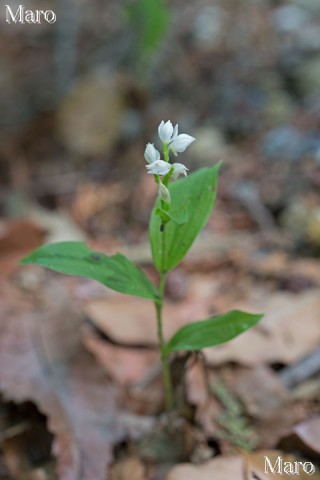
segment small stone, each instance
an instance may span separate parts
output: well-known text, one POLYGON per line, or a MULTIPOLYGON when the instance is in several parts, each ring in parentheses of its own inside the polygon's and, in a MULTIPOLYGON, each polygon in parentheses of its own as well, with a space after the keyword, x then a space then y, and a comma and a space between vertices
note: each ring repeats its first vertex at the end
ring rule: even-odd
POLYGON ((286 33, 290 33, 299 32, 300 28, 304 28, 305 24, 309 21, 311 16, 309 12, 300 6, 296 5, 285 5, 275 9, 273 13, 273 19, 276 30, 280 32, 286 33))
POLYGON ((292 162, 296 161, 301 157, 304 152, 305 146, 305 137, 296 129, 288 125, 285 125, 271 130, 265 134, 262 140, 262 151, 266 158, 284 160, 292 162))
POLYGON ((226 18, 226 12, 221 7, 213 5, 206 6, 200 10, 195 19, 193 27, 193 39, 196 44, 203 48, 213 48, 219 46, 224 37, 226 18))
POLYGON ((294 110, 294 105, 293 101, 289 95, 285 92, 281 90, 273 90, 268 93, 268 95, 264 109, 264 113, 268 122, 270 126, 275 126, 287 121, 291 118, 294 110))
POLYGON ((192 146, 192 158, 197 164, 206 165, 211 165, 225 155, 227 147, 224 137, 221 131, 214 127, 204 127, 195 131, 194 134, 196 141, 192 146))
POLYGON ((292 202, 282 214, 280 218, 280 222, 285 229, 290 232, 295 241, 300 242, 307 242, 316 248, 320 248, 320 207, 310 205, 309 201, 299 198, 292 202))

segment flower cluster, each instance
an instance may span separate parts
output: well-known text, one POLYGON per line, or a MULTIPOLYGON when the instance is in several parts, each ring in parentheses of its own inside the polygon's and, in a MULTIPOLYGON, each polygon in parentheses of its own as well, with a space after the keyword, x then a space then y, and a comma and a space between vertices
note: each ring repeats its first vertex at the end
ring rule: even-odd
POLYGON ((158 133, 159 137, 162 142, 162 147, 164 159, 161 159, 161 154, 154 146, 154 144, 148 143, 146 147, 144 155, 145 159, 148 163, 146 166, 148 173, 157 176, 156 178, 159 188, 159 196, 168 206, 170 203, 170 193, 167 186, 170 179, 175 180, 181 175, 187 176, 188 168, 181 163, 175 163, 171 164, 169 161, 169 155, 171 151, 176 157, 178 153, 184 152, 189 145, 196 139, 191 136, 186 134, 178 134, 178 125, 173 126, 170 120, 166 122, 162 121, 158 128, 158 133), (158 177, 166 177, 163 181, 158 177))

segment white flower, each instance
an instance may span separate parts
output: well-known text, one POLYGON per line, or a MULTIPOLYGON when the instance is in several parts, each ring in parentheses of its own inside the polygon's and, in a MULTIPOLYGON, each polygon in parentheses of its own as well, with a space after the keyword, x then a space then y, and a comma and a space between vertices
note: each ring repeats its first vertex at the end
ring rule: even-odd
POLYGON ((154 163, 155 161, 159 161, 160 159, 160 153, 154 146, 154 144, 148 143, 145 150, 144 156, 147 162, 150 164, 154 163))
POLYGON ((167 187, 160 181, 159 183, 159 187, 158 191, 160 199, 164 201, 166 204, 170 204, 171 202, 171 196, 169 191, 167 187))
POLYGON ((169 144, 172 139, 174 133, 174 129, 172 124, 171 121, 167 121, 165 124, 163 120, 159 125, 158 130, 159 137, 163 143, 168 144, 169 144))
POLYGON ((172 166, 171 164, 162 160, 158 160, 146 166, 147 169, 149 174, 165 176, 170 170, 172 166))
POLYGON ((194 141, 195 141, 195 138, 187 134, 180 134, 173 138, 173 139, 170 144, 170 147, 175 156, 177 153, 181 153, 185 151, 188 146, 194 141))
POLYGON ((180 153, 184 152, 189 145, 196 139, 190 135, 184 134, 178 134, 178 124, 176 124, 174 128, 170 120, 166 122, 162 121, 158 128, 158 133, 160 138, 163 143, 170 147, 170 148, 174 154, 180 153))
POLYGON ((173 173, 171 177, 174 181, 175 180, 181 175, 187 176, 187 172, 189 169, 184 165, 180 163, 174 163, 173 165, 174 169, 173 173))

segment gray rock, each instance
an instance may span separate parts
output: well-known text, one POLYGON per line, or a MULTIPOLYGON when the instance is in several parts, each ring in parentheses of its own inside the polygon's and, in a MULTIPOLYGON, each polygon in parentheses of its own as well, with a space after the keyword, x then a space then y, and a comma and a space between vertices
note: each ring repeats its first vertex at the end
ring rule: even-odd
POLYGON ((270 159, 281 159, 292 162, 299 160, 305 150, 305 138, 298 130, 290 126, 286 125, 271 130, 264 135, 262 142, 262 152, 264 156, 270 159))
POLYGON ((223 37, 225 29, 226 15, 227 17, 226 11, 218 6, 212 5, 203 7, 198 13, 195 19, 193 27, 193 38, 195 43, 202 47, 214 47, 219 45, 223 37))
POLYGON ((191 159, 198 164, 205 165, 209 165, 225 156, 227 147, 224 137, 221 131, 214 127, 208 127, 203 127, 193 132, 196 140, 192 145, 192 151, 190 155, 191 159))
POLYGON ((300 6, 296 5, 285 5, 277 8, 273 12, 273 20, 276 30, 282 33, 293 33, 298 32, 309 22, 312 14, 300 6))

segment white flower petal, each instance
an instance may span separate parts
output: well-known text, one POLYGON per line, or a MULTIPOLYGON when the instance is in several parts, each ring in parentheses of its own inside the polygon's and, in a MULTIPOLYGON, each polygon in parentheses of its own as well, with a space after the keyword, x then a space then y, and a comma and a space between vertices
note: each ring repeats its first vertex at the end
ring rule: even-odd
POLYGON ((152 163, 156 161, 160 160, 160 153, 154 146, 154 144, 148 143, 145 150, 144 156, 147 162, 151 164, 152 163))
POLYGON ((187 176, 187 172, 189 169, 184 165, 180 163, 174 163, 173 165, 174 169, 173 173, 171 177, 174 181, 175 180, 181 175, 187 176))
POLYGON ((170 204, 171 202, 171 196, 169 191, 167 187, 160 181, 159 184, 159 188, 158 190, 159 196, 166 204, 170 204))
POLYGON ((170 170, 171 168, 171 164, 162 160, 159 160, 152 163, 153 164, 146 165, 146 167, 148 171, 149 174, 159 175, 163 176, 167 174, 170 170))
POLYGON ((189 145, 194 141, 195 141, 195 138, 189 135, 185 134, 181 134, 174 138, 170 144, 170 147, 174 154, 180 153, 184 152, 189 145))
POLYGON ((173 133, 173 126, 171 122, 172 121, 167 121, 165 124, 163 120, 159 125, 158 130, 159 137, 163 143, 167 144, 171 141, 173 133))
POLYGON ((172 137, 171 141, 177 137, 178 135, 178 124, 176 124, 174 128, 172 137))

